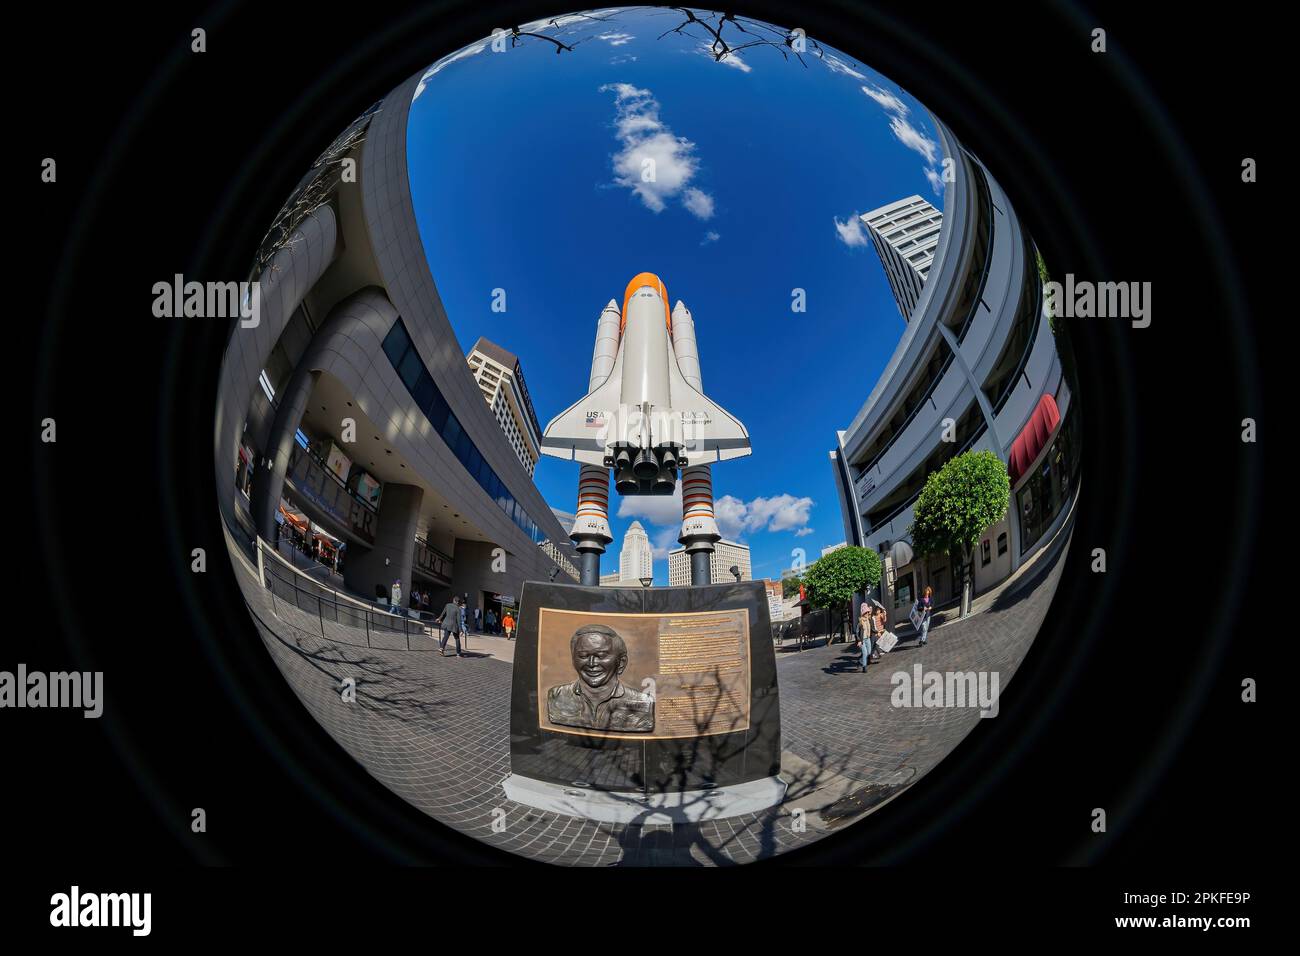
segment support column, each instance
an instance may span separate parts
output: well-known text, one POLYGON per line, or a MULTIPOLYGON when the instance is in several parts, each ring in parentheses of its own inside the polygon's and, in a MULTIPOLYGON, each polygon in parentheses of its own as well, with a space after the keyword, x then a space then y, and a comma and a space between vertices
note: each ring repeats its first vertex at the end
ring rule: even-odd
POLYGON ((580 472, 578 500, 575 523, 570 536, 580 554, 580 583, 584 586, 598 586, 600 558, 612 540, 608 519, 609 470, 602 466, 584 464, 580 472))
POLYGON ((387 595, 395 579, 401 582, 403 605, 412 591, 411 574, 413 554, 424 490, 418 486, 389 482, 384 484, 376 525, 375 544, 368 551, 349 546, 344 572, 345 583, 350 590, 367 597, 375 597, 377 586, 382 586, 387 595))
POLYGON ((690 557, 692 587, 711 584, 711 561, 715 543, 721 539, 715 517, 710 465, 698 465, 683 469, 681 475, 683 510, 683 522, 678 540, 690 557))
POLYGON ((296 433, 304 416, 307 404, 320 373, 312 369, 309 355, 304 355, 281 395, 267 440, 265 455, 254 473, 251 503, 251 511, 258 535, 267 541, 274 541, 276 533, 276 515, 282 494, 296 433))

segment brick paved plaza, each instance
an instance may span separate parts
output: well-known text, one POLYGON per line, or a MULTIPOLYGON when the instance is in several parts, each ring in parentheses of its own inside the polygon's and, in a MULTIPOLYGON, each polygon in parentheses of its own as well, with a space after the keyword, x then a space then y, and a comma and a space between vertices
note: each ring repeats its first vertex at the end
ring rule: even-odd
POLYGON ((932 629, 928 647, 905 641, 863 676, 845 644, 777 651, 782 717, 782 775, 790 785, 785 804, 762 813, 694 825, 604 824, 536 810, 507 800, 500 784, 509 772, 510 663, 479 653, 464 658, 440 657, 431 638, 394 636, 368 640, 365 630, 326 623, 324 635, 316 613, 304 613, 260 586, 255 569, 238 549, 232 550, 235 567, 259 633, 293 691, 329 734, 385 786, 441 823, 523 857, 566 865, 730 865, 767 857, 816 840, 859 819, 931 770, 976 725, 979 708, 893 708, 890 675, 919 663, 928 671, 997 671, 1004 691, 1036 634, 1056 588, 1068 543, 1003 599, 965 621, 949 621, 932 629), (806 830, 795 833, 790 826, 793 808, 805 809, 806 830), (356 701, 345 702, 339 689, 348 676, 356 681, 356 701), (492 832, 495 809, 505 810, 505 832, 492 832))

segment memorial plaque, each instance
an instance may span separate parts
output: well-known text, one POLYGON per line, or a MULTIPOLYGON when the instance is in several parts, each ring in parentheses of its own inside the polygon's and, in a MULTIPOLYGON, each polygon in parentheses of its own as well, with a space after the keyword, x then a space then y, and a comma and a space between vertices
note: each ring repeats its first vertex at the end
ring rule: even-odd
POLYGON ((550 783, 601 790, 649 793, 706 789, 774 777, 780 770, 780 716, 766 592, 761 582, 730 583, 703 587, 638 589, 578 586, 528 582, 522 594, 512 687, 511 766, 513 774, 550 783))
POLYGON ((749 645, 748 612, 740 610, 671 614, 602 614, 542 607, 539 611, 537 684, 547 692, 539 695, 539 726, 543 730, 592 736, 661 739, 707 736, 750 729, 749 645))

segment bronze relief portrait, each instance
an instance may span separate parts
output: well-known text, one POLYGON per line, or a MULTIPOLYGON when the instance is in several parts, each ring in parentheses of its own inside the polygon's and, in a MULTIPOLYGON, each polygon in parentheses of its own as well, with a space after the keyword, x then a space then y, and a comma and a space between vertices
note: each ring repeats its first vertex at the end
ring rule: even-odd
POLYGON ((572 682, 551 686, 546 693, 547 720, 552 724, 595 730, 631 733, 651 733, 655 727, 655 702, 653 697, 623 683, 621 677, 628 665, 628 650, 623 637, 612 627, 601 624, 585 624, 574 631, 570 640, 570 655, 576 678, 572 682))

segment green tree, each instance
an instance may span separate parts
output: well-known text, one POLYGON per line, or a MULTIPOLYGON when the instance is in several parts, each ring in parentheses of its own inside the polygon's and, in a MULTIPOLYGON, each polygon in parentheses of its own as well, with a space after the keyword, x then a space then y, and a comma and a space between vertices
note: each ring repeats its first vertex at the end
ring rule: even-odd
POLYGON ((881 560, 875 551, 864 547, 848 546, 833 551, 817 560, 805 570, 803 578, 809 601, 813 606, 839 610, 842 615, 841 624, 851 610, 851 602, 854 594, 875 586, 880 581, 882 570, 881 560))
POLYGON ((914 507, 914 517, 908 532, 917 553, 948 553, 960 561, 962 578, 961 617, 969 614, 971 577, 974 549, 984 531, 1006 515, 1010 500, 1010 481, 1004 463, 991 451, 972 451, 955 456, 928 477, 914 507))
POLYGON ((788 599, 793 595, 798 593, 799 587, 802 582, 802 575, 798 574, 786 575, 781 579, 782 593, 783 599, 788 599))
MULTIPOLYGON (((1045 262, 1037 248, 1035 246, 1035 254, 1037 267, 1040 283, 1045 287, 1051 280, 1051 278, 1045 262)), ((1054 335, 1058 334, 1055 319, 1055 309, 1050 309, 1048 318, 1049 320, 1049 325, 1054 335)))

